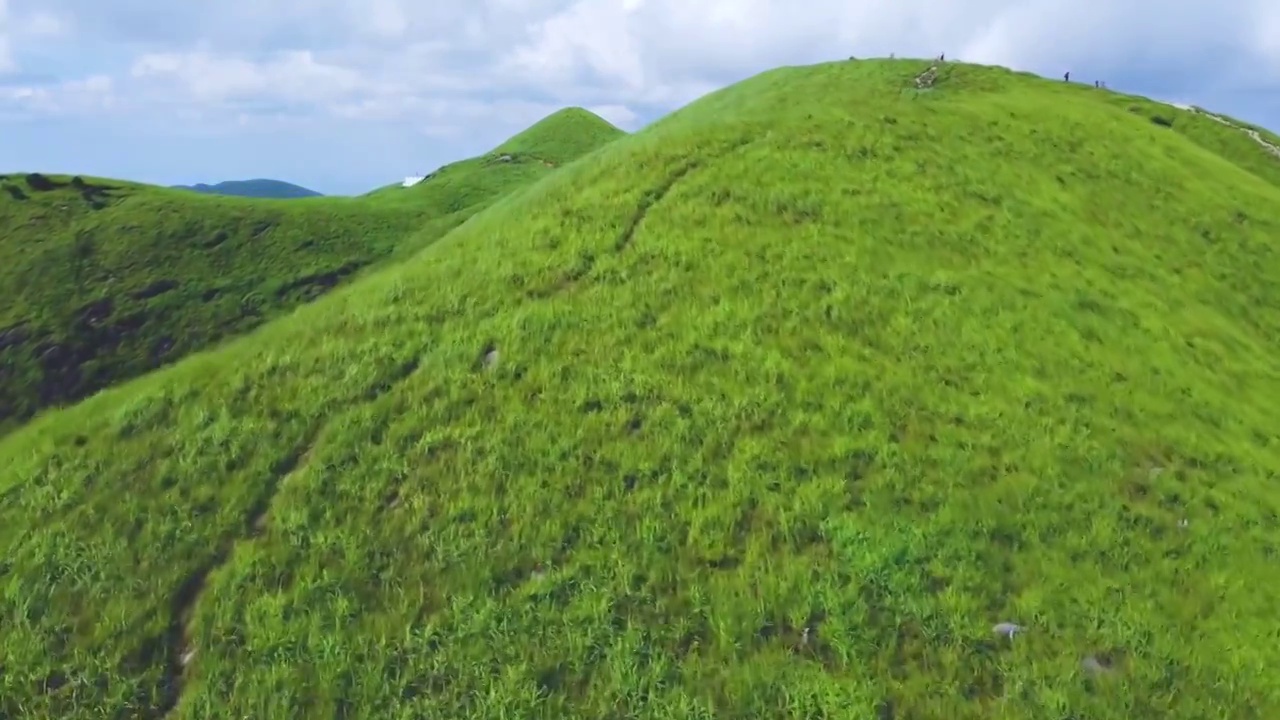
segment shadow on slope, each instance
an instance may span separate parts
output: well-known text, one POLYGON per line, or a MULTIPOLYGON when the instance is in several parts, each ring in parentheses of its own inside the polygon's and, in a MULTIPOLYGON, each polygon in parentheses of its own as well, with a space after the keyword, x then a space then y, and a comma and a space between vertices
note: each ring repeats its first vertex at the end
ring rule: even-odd
MULTIPOLYGON (((0 311, 0 432, 7 431, 45 407, 73 401, 252 328, 334 288, 367 267, 406 256, 433 242, 497 199, 545 176, 551 169, 520 162, 514 170, 487 157, 464 162, 407 195, 277 200, 248 200, 106 180, 19 175, 0 178, 0 311)), ((529 129, 560 148, 562 162, 595 149, 602 137, 579 132, 582 119, 574 111, 553 116, 529 129)))
POLYGON ((712 95, 492 208, 409 262, 364 280, 232 344, 39 419, 0 442, 3 572, 0 712, 70 719, 174 705, 183 717, 725 717, 908 717, 1273 718, 1279 710, 1273 594, 1261 583, 1278 553, 1277 372, 1280 190, 1181 136, 1103 101, 1062 102, 1058 85, 990 68, 948 67, 928 93, 911 88, 918 62, 836 63, 769 72, 712 95), (1001 620, 1028 627, 1012 644, 990 634, 1001 620))

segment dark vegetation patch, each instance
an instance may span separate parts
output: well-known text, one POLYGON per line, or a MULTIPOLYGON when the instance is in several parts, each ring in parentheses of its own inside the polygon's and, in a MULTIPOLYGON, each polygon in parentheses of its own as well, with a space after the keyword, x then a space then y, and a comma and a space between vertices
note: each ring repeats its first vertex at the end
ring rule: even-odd
POLYGON ((39 192, 49 192, 65 186, 68 183, 60 183, 40 173, 30 173, 24 177, 25 182, 30 189, 39 192))
POLYGON ((413 207, 338 199, 276 204, 139 187, 125 189, 77 178, 66 180, 34 173, 24 179, 35 194, 25 201, 0 201, 0 294, 10 301, 0 315, 13 329, 0 349, 7 371, 0 379, 0 430, 8 430, 44 407, 68 403, 251 328, 324 293, 362 268, 388 257, 422 225, 423 215, 413 207), (305 252, 294 249, 299 235, 313 241, 305 252))
POLYGON ((176 289, 179 285, 178 281, 168 278, 155 280, 141 289, 131 293, 131 297, 136 300, 144 300, 152 298, 176 289))
POLYGON ((284 300, 290 298, 296 301, 303 302, 312 300, 337 286, 343 280, 356 272, 362 267, 363 263, 352 261, 333 269, 309 274, 289 281, 277 289, 275 293, 277 300, 284 300))

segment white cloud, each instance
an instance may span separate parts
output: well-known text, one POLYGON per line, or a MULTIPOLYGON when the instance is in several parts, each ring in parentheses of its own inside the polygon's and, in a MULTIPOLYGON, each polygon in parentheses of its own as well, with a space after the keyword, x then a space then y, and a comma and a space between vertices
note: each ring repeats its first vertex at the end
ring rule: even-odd
POLYGON ((931 56, 946 50, 951 57, 1051 72, 1061 67, 1169 64, 1185 75, 1188 64, 1230 47, 1232 58, 1215 58, 1221 71, 1266 67, 1268 80, 1280 81, 1280 6, 1270 0, 1175 0, 1153 13, 1148 0, 901 0, 852 3, 841 0, 700 0, 441 0, 432 4, 399 0, 234 0, 190 5, 149 0, 0 0, 0 13, 9 1, 29 4, 27 32, 55 32, 58 17, 76 17, 79 27, 103 41, 136 42, 142 48, 120 90, 170 106, 184 101, 252 116, 254 103, 266 109, 290 104, 337 117, 402 122, 431 98, 527 97, 549 102, 621 107, 629 122, 638 107, 649 107, 648 114, 678 106, 716 87, 773 66, 852 56, 901 55, 931 56))
MULTIPOLYGON (((589 78, 638 100, 661 95, 656 89, 677 84, 733 79, 780 64, 795 64, 850 56, 931 56, 947 51, 952 58, 1038 69, 1076 65, 1108 65, 1136 59, 1182 66, 1186 60, 1234 46, 1241 59, 1265 53, 1265 45, 1280 45, 1280 34, 1256 30, 1259 18, 1280 12, 1273 0, 1174 1, 1153 12, 1148 0, 971 0, 964 2, 937 0, 888 0, 854 3, 832 0, 814 0, 801 6, 785 0, 706 0, 696 3, 677 0, 581 0, 534 25, 528 39, 504 55, 503 67, 530 82, 554 86, 581 83, 589 78)), ((1280 70, 1272 69, 1271 78, 1280 80, 1280 70)))
POLYGON ((15 73, 21 68, 18 59, 20 45, 68 38, 71 29, 70 24, 63 16, 37 8, 20 12, 11 7, 9 0, 0 0, 0 75, 15 73))
POLYGON ((365 4, 365 12, 363 16, 367 31, 372 35, 383 38, 397 40, 403 37, 409 27, 409 22, 405 11, 396 0, 369 0, 365 4))
POLYGON ((590 106, 586 109, 616 126, 625 130, 634 130, 639 117, 637 113, 625 105, 611 104, 590 106))
POLYGON ((1263 74, 1273 77, 1280 76, 1280 5, 1272 0, 1257 0, 1257 21, 1253 24, 1252 35, 1252 41, 1264 64, 1263 74))
POLYGON ((0 86, 0 110, 12 111, 17 110, 32 114, 59 116, 94 114, 115 109, 117 100, 113 93, 114 82, 111 77, 103 75, 93 75, 84 78, 46 86, 40 85, 26 85, 0 86))
POLYGON ((1074 77, 1107 79, 1115 89, 1208 102, 1226 111, 1254 108, 1261 123, 1280 127, 1280 104, 1265 98, 1280 95, 1280 3, 1275 0, 1170 0, 1156 9, 1149 0, 568 0, 228 0, 192 3, 152 0, 0 0, 0 74, 0 104, 6 112, 102 113, 108 107, 128 125, 157 125, 165 133, 272 131, 305 123, 313 132, 393 132, 450 139, 447 148, 494 141, 560 106, 583 105, 628 130, 721 86, 769 68, 856 56, 935 56, 1006 65, 1055 77, 1070 68, 1074 77), (16 84, 17 72, 37 69, 71 78, 103 75, 111 84, 104 90, 97 81, 16 84), (57 70, 48 69, 36 59, 55 59, 57 70))
POLYGON ((21 18, 14 34, 31 39, 49 39, 66 37, 70 31, 70 22, 64 18, 47 12, 37 10, 21 18))
POLYGON ((628 31, 628 25, 643 6, 639 1, 605 2, 578 2, 566 10, 534 25, 531 41, 514 49, 501 59, 500 69, 505 73, 511 73, 536 81, 564 84, 581 81, 585 70, 602 79, 622 84, 623 90, 639 93, 646 85, 646 77, 641 48, 637 44, 637 39, 628 31))
POLYGON ((9 17, 8 0, 0 0, 0 75, 17 70, 16 63, 13 56, 13 52, 8 30, 10 22, 9 17))
POLYGON ((136 79, 160 84, 165 91, 178 91, 185 101, 214 106, 268 98, 277 103, 321 103, 337 101, 352 95, 364 88, 365 82, 359 73, 351 69, 319 61, 308 50, 291 50, 274 53, 256 62, 237 57, 220 56, 204 50, 185 53, 151 53, 140 56, 132 65, 130 75, 136 79))

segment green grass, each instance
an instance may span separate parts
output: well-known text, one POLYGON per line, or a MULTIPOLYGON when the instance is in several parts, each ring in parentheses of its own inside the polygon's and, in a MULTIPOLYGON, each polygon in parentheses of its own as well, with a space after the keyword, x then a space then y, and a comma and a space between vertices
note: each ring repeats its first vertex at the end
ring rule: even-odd
MULTIPOLYGON (((0 432, 10 430, 45 407, 75 400, 257 326, 311 300, 369 267, 406 257, 449 232, 489 204, 549 174, 553 168, 538 162, 496 163, 479 157, 410 189, 360 198, 240 199, 92 178, 81 182, 106 189, 88 192, 65 177, 49 178, 57 187, 32 185, 23 174, 7 175, 0 183, 0 359, 0 432)), ((559 142, 558 162, 569 162, 610 139, 608 133, 583 134, 583 123, 594 119, 596 127, 619 132, 599 118, 578 111, 553 115, 532 128, 559 142)))
POLYGON ((1280 188, 1260 176, 1245 148, 1156 125, 1105 95, 995 69, 948 64, 932 92, 908 91, 920 61, 839 62, 769 72, 714 94, 494 205, 408 261, 365 278, 240 339, 36 420, 0 441, 0 716, 61 718, 166 717, 628 718, 1273 719, 1280 710, 1280 633, 1272 588, 1280 535, 1280 263, 1280 188), (1001 620, 1027 626, 1012 643, 991 634, 1001 620), (1091 654, 1112 665, 1093 678, 1080 665, 1091 654))
POLYGON ((572 107, 555 112, 507 141, 494 150, 492 154, 534 158, 545 164, 560 165, 577 159, 581 155, 580 146, 600 147, 616 139, 622 132, 585 109, 572 107))
POLYGON ((507 190, 526 186, 560 166, 575 161, 591 150, 604 146, 626 133, 583 108, 567 108, 551 114, 483 156, 451 163, 431 173, 425 181, 408 189, 397 183, 377 189, 365 196, 388 200, 394 198, 419 204, 430 204, 441 212, 451 212, 458 208, 474 205, 476 196, 489 197, 505 195, 507 190))
MULTIPOLYGON (((1130 112, 1149 119, 1158 118, 1171 124, 1166 129, 1182 135, 1208 150, 1235 163, 1241 167, 1280 187, 1280 160, 1261 149, 1257 142, 1243 132, 1225 127, 1220 123, 1202 115, 1148 99, 1115 93, 1108 95, 1107 99, 1114 105, 1123 106, 1130 112)), ((1260 129, 1230 117, 1215 113, 1241 128, 1260 129)), ((1268 134, 1263 131, 1262 134, 1265 140, 1268 134)))

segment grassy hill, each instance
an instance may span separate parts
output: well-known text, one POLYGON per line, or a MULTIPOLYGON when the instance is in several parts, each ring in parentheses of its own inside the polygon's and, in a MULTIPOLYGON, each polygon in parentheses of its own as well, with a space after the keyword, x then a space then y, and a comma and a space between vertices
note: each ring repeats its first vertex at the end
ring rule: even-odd
POLYGON ((1189 116, 1157 125, 1141 100, 992 68, 944 65, 930 90, 915 89, 920 61, 841 62, 771 71, 714 94, 496 204, 401 265, 373 274, 236 341, 38 419, 0 441, 0 667, 0 715, 34 718, 168 717, 699 718, 722 717, 1272 719, 1280 712, 1280 648, 1271 578, 1280 548, 1280 262, 1280 194, 1259 153, 1189 116), (1026 627, 1011 641, 992 632, 1003 621, 1026 627))
MULTIPOLYGON (((0 433, 48 406, 72 401, 254 327, 324 293, 368 266, 414 252, 440 237, 495 200, 551 172, 545 165, 511 167, 478 159, 399 195, 289 200, 249 200, 98 179, 13 175, 0 178, 0 329, 0 433)), ((539 124, 550 135, 566 133, 564 162, 595 149, 602 137, 578 135, 578 123, 556 123, 553 118, 539 124)))
POLYGON ((365 196, 388 200, 394 199, 433 205, 440 212, 449 212, 475 203, 475 198, 495 195, 494 188, 500 188, 497 194, 528 185, 560 166, 576 160, 584 154, 584 149, 596 149, 626 134, 601 118, 581 108, 566 108, 548 116, 483 156, 464 160, 441 167, 419 184, 405 188, 399 183, 376 189, 365 196))
POLYGON ((240 181, 225 181, 212 185, 201 183, 191 186, 174 186, 179 189, 184 189, 204 193, 256 198, 285 199, 295 199, 307 197, 320 197, 321 193, 286 182, 268 179, 252 179, 240 181))
POLYGON ((625 133, 584 108, 570 107, 553 113, 507 141, 494 150, 495 155, 508 155, 517 160, 524 158, 534 159, 546 165, 560 165, 576 159, 580 154, 578 147, 582 144, 593 147, 601 147, 625 133))

